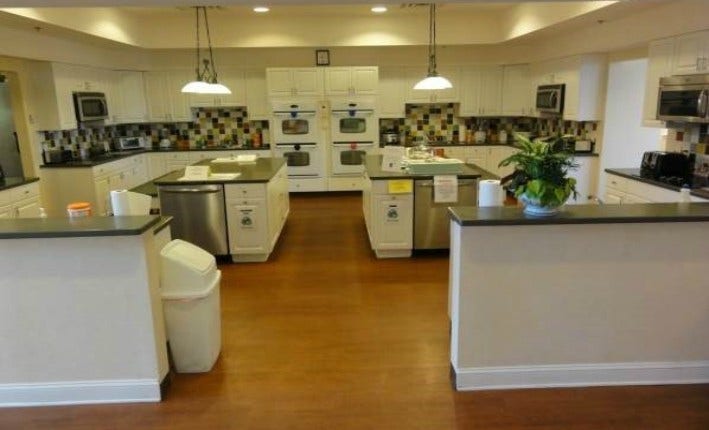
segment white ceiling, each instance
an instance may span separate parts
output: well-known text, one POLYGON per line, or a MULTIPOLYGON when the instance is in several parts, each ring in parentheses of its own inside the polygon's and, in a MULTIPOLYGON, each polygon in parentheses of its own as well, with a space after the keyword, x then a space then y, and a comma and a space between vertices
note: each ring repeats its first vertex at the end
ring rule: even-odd
MULTIPOLYGON (((383 2, 375 0, 376 4, 389 3, 389 11, 384 14, 373 14, 369 10, 374 1, 336 0, 317 5, 318 0, 299 1, 285 0, 263 1, 272 8, 268 14, 255 14, 250 8, 261 0, 222 0, 219 7, 210 8, 209 19, 214 47, 233 48, 352 46, 407 46, 424 45, 428 42, 427 8, 424 4, 383 2)), ((46 32, 152 49, 177 49, 194 47, 194 9, 184 5, 192 2, 169 0, 0 0, 0 6, 16 5, 24 7, 3 9, 0 13, 0 25, 40 29, 46 32), (94 7, 26 7, 31 5, 74 6, 88 4, 94 7), (97 7, 101 5, 110 5, 118 7, 97 7)), ((622 2, 610 1, 503 2, 499 1, 446 2, 438 7, 438 43, 442 45, 491 45, 516 42, 522 40, 595 25, 665 3, 670 0, 627 0, 622 2)))

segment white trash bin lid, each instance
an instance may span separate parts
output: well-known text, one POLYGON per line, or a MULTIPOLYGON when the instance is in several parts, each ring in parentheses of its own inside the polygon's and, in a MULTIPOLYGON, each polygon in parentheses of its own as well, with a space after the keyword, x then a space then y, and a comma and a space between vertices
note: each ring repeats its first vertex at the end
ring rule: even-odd
POLYGON ((160 253, 161 257, 161 285, 164 293, 174 293, 201 291, 213 282, 217 269, 215 257, 201 248, 180 239, 175 239, 164 246, 160 253))

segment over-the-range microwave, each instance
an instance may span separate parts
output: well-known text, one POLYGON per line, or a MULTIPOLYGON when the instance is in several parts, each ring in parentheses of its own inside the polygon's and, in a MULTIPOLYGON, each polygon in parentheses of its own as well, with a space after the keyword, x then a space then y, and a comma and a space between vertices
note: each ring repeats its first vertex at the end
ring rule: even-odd
POLYGON ((559 115, 563 113, 565 90, 565 84, 554 84, 550 85, 541 85, 537 87, 536 96, 536 101, 535 106, 538 111, 546 113, 559 115))
POLYGON ((95 92, 75 92, 73 95, 77 120, 81 122, 88 121, 95 121, 107 119, 109 115, 105 93, 95 92))
POLYGON ((660 79, 657 110, 657 118, 661 120, 669 121, 699 123, 709 123, 709 74, 701 75, 673 76, 660 79))

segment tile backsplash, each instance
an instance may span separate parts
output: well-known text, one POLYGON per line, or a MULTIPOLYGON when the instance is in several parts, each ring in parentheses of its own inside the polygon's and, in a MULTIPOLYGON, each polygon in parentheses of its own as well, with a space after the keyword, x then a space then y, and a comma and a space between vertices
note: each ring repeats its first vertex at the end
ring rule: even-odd
POLYGON ((79 146, 97 145, 104 141, 113 142, 117 138, 123 136, 132 137, 149 136, 155 146, 161 138, 167 137, 174 143, 181 142, 193 148, 201 146, 212 147, 235 145, 239 147, 252 147, 252 135, 260 134, 263 149, 269 147, 268 133, 269 125, 268 121, 249 120, 245 108, 200 108, 193 111, 194 120, 186 122, 126 124, 111 126, 85 127, 73 130, 57 131, 49 131, 41 133, 42 146, 50 148, 55 147, 77 150, 79 146))
POLYGON ((562 134, 569 134, 593 140, 597 138, 597 122, 587 122, 565 121, 561 119, 553 118, 501 117, 459 117, 458 112, 458 105, 453 103, 446 104, 426 104, 418 105, 406 104, 406 117, 395 119, 380 119, 380 126, 381 130, 393 130, 401 135, 407 135, 413 140, 425 136, 432 140, 459 142, 462 133, 469 133, 479 130, 487 131, 489 141, 495 141, 500 130, 505 129, 510 139, 513 131, 528 131, 539 135, 562 134))

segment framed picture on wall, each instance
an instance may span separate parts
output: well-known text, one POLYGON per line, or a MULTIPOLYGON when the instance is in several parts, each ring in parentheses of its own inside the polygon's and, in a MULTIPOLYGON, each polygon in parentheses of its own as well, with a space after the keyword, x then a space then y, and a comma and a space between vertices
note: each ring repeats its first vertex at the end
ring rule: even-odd
POLYGON ((316 65, 319 66, 329 66, 330 64, 330 55, 329 50, 321 49, 323 50, 317 50, 315 51, 316 59, 316 65))

